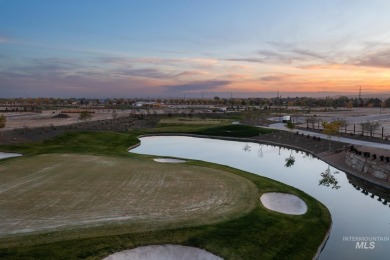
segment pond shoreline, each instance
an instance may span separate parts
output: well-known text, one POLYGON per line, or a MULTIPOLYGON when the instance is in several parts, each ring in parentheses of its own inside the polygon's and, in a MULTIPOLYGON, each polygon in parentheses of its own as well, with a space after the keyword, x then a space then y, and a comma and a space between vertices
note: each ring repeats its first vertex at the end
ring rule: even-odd
MULTIPOLYGON (((316 152, 295 144, 294 145, 286 143, 275 141, 265 140, 258 138, 246 138, 230 137, 220 136, 198 135, 194 134, 172 133, 158 133, 154 134, 150 134, 142 135, 138 136, 138 138, 154 136, 186 136, 190 137, 203 138, 223 140, 245 142, 250 142, 266 144, 275 146, 279 146, 291 149, 302 151, 310 154, 314 157, 319 159, 327 163, 333 167, 346 173, 354 176, 369 182, 387 189, 390 189, 390 183, 384 182, 365 175, 347 166, 345 162, 345 157, 346 151, 348 144, 344 143, 336 142, 340 144, 336 147, 340 147, 329 152, 329 151, 316 152)), ((130 150, 140 145, 134 145, 127 150, 130 150)))

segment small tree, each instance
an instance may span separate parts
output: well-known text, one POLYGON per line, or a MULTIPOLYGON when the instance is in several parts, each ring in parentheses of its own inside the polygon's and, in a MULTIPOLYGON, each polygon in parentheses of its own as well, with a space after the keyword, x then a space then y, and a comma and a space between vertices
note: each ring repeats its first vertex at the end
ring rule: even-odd
POLYGON ((0 123, 1 135, 3 138, 3 128, 5 128, 6 124, 6 117, 4 115, 0 115, 0 123))
POLYGON ((323 129, 323 133, 327 135, 329 140, 329 150, 331 150, 331 137, 338 134, 340 128, 342 124, 340 121, 334 121, 330 122, 324 122, 322 123, 323 129))
POLYGON ((295 128, 295 124, 290 121, 288 121, 286 125, 286 127, 290 130, 291 134, 295 128))
POLYGON ((91 119, 92 117, 91 113, 87 111, 83 111, 79 114, 79 118, 77 118, 81 121, 86 121, 91 119))
POLYGON ((345 132, 348 126, 348 121, 346 119, 342 118, 337 118, 333 121, 338 122, 339 126, 339 130, 340 129, 344 128, 345 130, 345 132))

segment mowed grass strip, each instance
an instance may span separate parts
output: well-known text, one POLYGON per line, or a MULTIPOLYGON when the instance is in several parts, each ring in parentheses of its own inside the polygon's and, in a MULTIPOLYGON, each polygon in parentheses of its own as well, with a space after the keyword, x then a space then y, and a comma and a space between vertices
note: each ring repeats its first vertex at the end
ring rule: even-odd
POLYGON ((79 226, 86 227, 120 222, 133 223, 132 232, 158 229, 173 224, 178 227, 215 223, 247 214, 254 208, 255 204, 252 199, 258 192, 253 182, 239 176, 221 170, 186 164, 177 164, 159 163, 147 158, 142 159, 72 154, 45 154, 7 161, 0 166, 0 205, 2 217, 0 224, 0 237, 21 234, 71 228, 79 226))
POLYGON ((186 117, 173 117, 171 118, 164 118, 159 121, 160 126, 161 125, 195 125, 214 125, 229 124, 233 121, 232 120, 226 119, 220 119, 204 118, 194 117, 190 118, 186 117))

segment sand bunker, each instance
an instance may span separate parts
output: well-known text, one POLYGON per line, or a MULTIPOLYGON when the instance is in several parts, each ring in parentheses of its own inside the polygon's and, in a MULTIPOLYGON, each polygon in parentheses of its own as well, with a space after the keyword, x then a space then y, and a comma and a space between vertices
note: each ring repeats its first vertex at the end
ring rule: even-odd
POLYGON ((272 193, 266 193, 262 195, 260 199, 262 204, 268 209, 282 213, 294 215, 301 215, 307 213, 307 206, 305 202, 301 199, 295 195, 284 193, 270 192, 272 193))
POLYGON ((134 249, 118 252, 107 257, 103 260, 164 260, 180 260, 184 259, 189 260, 220 260, 223 259, 206 251, 201 249, 186 246, 174 245, 156 245, 152 246, 139 247, 134 249))
POLYGON ((8 153, 0 152, 0 159, 8 158, 13 157, 22 156, 21 154, 15 153, 8 153))
POLYGON ((187 161, 184 160, 177 159, 167 158, 155 158, 154 161, 162 163, 183 163, 187 161))

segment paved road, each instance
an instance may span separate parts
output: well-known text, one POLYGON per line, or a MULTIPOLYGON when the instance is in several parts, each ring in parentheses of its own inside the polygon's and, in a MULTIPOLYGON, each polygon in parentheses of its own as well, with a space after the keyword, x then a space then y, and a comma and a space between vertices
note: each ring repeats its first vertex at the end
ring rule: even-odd
MULTIPOLYGON (((372 142, 358 140, 354 139, 339 137, 332 137, 332 141, 333 140, 356 145, 361 145, 376 148, 385 149, 390 150, 390 146, 389 144, 385 144, 372 142)), ((299 133, 310 134, 311 136, 315 136, 320 137, 323 139, 327 139, 328 137, 329 136, 320 133, 310 132, 311 131, 298 130, 294 130, 294 132, 299 131, 299 133)), ((272 124, 267 128, 282 130, 286 131, 290 131, 289 129, 285 127, 283 123, 274 123, 276 124, 272 124)))

